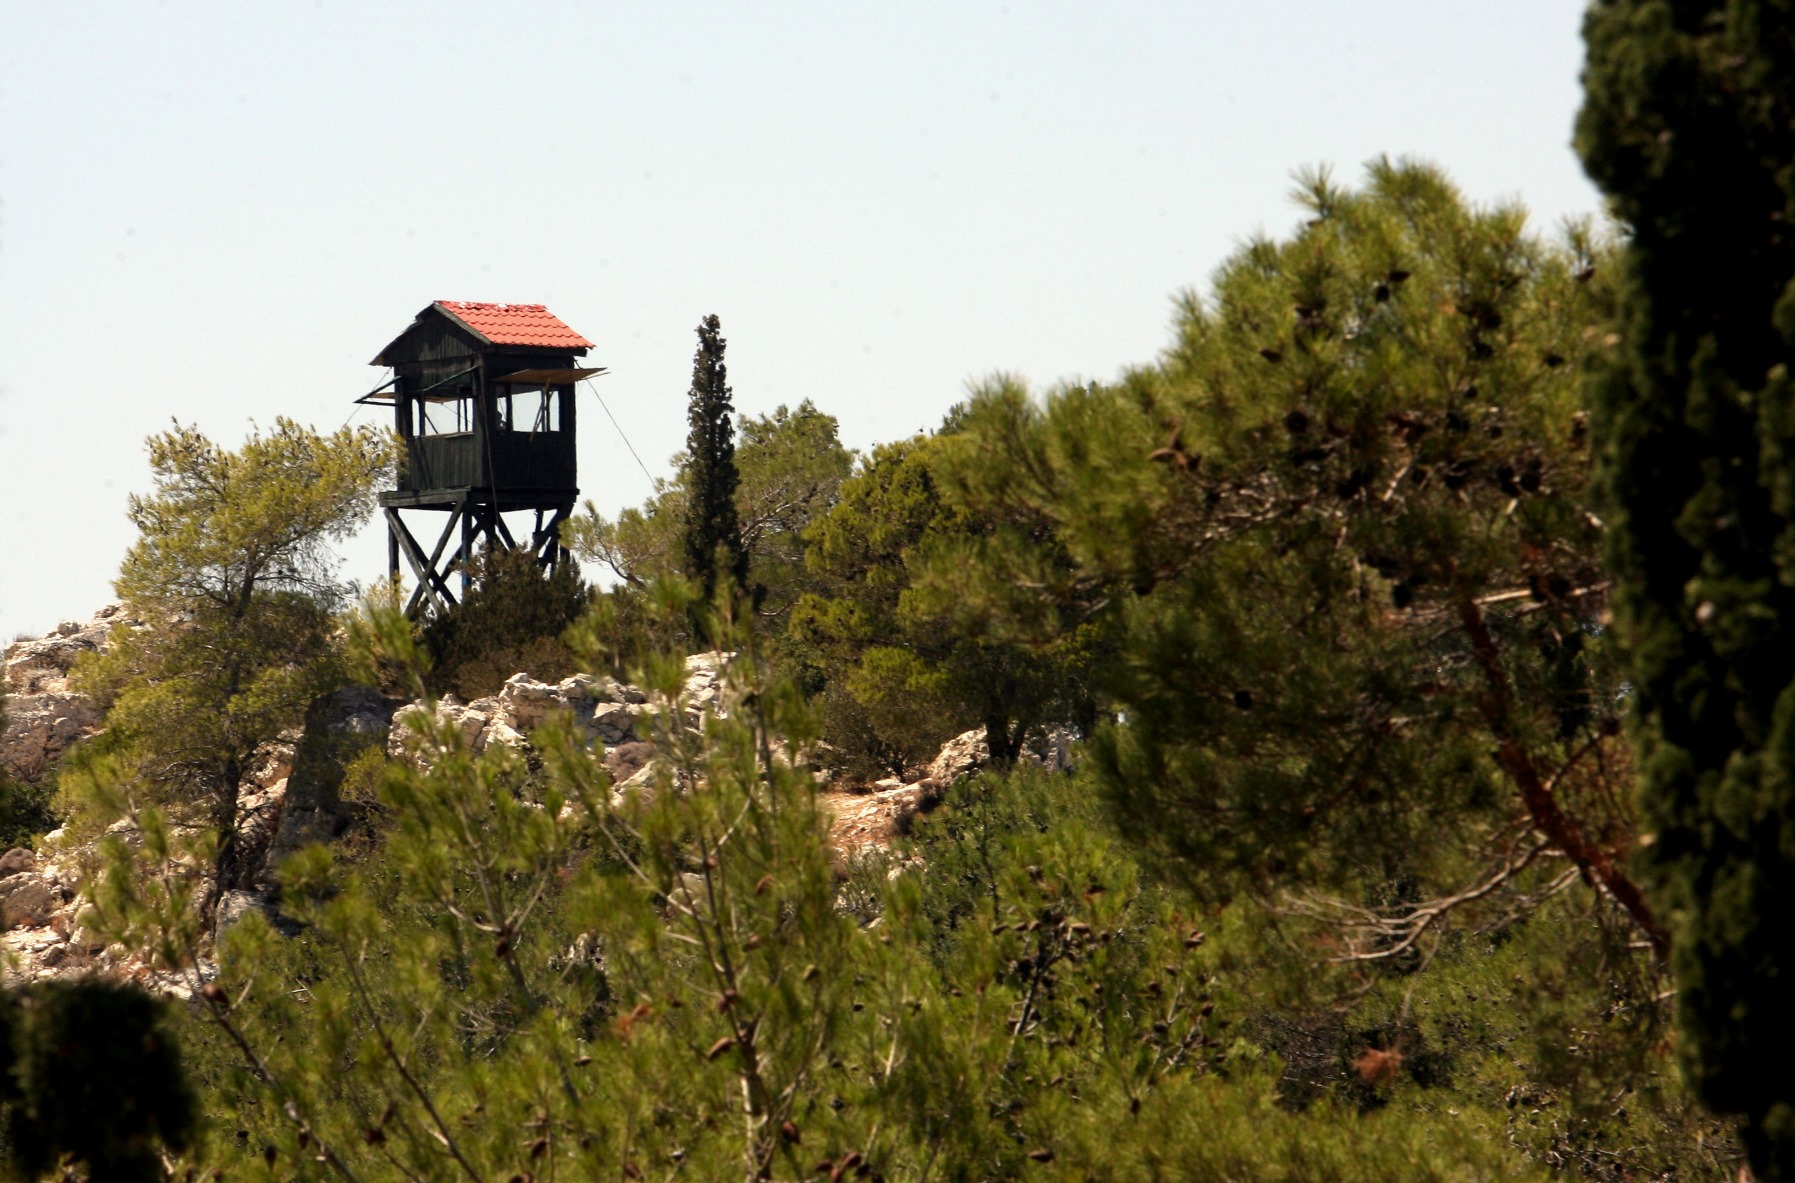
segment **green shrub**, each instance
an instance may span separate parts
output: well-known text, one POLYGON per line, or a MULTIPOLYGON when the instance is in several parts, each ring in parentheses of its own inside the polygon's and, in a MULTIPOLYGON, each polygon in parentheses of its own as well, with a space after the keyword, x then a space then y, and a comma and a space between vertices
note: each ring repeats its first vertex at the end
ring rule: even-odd
POLYGON ((452 691, 470 699, 496 693, 508 677, 521 671, 554 682, 572 672, 575 659, 560 635, 586 610, 591 594, 572 563, 561 563, 547 571, 527 549, 490 548, 475 558, 469 589, 455 609, 431 620, 424 630, 424 643, 432 658, 432 691, 439 693, 452 691))

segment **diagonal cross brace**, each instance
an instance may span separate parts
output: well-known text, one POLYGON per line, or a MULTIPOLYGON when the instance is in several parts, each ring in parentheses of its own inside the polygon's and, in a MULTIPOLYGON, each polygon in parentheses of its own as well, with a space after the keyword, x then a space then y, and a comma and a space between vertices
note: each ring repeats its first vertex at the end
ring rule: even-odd
POLYGON ((396 508, 386 507, 385 512, 392 537, 396 539, 418 581, 418 585, 406 607, 407 615, 411 615, 427 594, 438 612, 446 612, 455 605, 456 600, 446 581, 437 573, 436 565, 463 511, 459 506, 451 512, 449 520, 432 553, 426 559, 421 546, 400 517, 396 508))

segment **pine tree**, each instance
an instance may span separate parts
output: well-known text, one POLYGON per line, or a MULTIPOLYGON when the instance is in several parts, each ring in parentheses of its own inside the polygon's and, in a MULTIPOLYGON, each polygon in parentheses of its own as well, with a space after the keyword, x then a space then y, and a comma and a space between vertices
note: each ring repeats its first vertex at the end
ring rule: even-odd
MULTIPOLYGON (((742 540, 754 581, 758 617, 775 625, 775 641, 784 639, 777 625, 788 617, 795 600, 816 582, 805 569, 805 530, 835 504, 840 486, 852 469, 855 455, 840 443, 837 420, 805 400, 794 409, 781 405, 768 415, 740 417, 734 458, 738 476, 735 502, 742 540)), ((676 643, 673 637, 650 638, 648 603, 654 584, 680 571, 685 564, 685 534, 691 475, 687 458, 681 456, 670 479, 657 480, 654 494, 641 506, 623 509, 614 520, 601 516, 591 502, 562 528, 563 543, 583 560, 608 568, 617 581, 598 597, 610 616, 606 645, 627 659, 615 671, 622 676, 630 666, 676 643)))
POLYGON ((1045 526, 1019 539, 1013 522, 964 511, 945 500, 935 471, 938 459, 954 434, 951 423, 941 433, 878 446, 841 487, 840 500, 809 528, 807 561, 816 588, 793 606, 788 640, 860 706, 873 743, 851 752, 850 735, 835 733, 853 718, 832 710, 830 742, 861 757, 886 757, 894 766, 926 760, 952 735, 982 726, 993 763, 1010 764, 1037 726, 1070 723, 1087 714, 1084 684, 1092 654, 1084 634, 1022 640, 995 634, 991 615, 961 597, 958 587, 932 585, 925 573, 942 566, 956 571, 995 536, 1015 540, 1035 554, 1057 555, 1057 544, 1045 526))
POLYGON ((699 346, 696 352, 689 400, 688 469, 689 489, 684 546, 686 575, 701 588, 705 602, 711 599, 720 580, 731 579, 738 588, 747 586, 748 563, 735 503, 738 476, 734 454, 733 410, 724 357, 726 341, 721 335, 719 318, 711 313, 698 325, 699 346))
POLYGON ((1795 80, 1795 6, 1787 2, 1681 3, 1607 0, 1593 8, 1585 28, 1589 54, 1577 141, 1586 166, 1630 230, 1621 339, 1595 389, 1595 419, 1610 498, 1610 558, 1618 582, 1617 623, 1630 651, 1642 739, 1642 806, 1654 835, 1648 862, 1673 925, 1680 1049, 1690 1082, 1711 1107, 1744 1117, 1746 1141, 1759 1179, 1795 1179, 1795 1010, 1788 1005, 1795 946, 1785 915, 1795 899, 1795 389, 1787 367, 1795 337, 1795 80))
MULTIPOLYGON (((972 511, 1024 521, 1042 514, 1071 561, 1051 564, 1017 532, 930 568, 967 605, 987 605, 992 631, 1056 638, 1092 619, 1121 630, 1116 655, 1095 670, 1100 698, 1127 722, 1098 730, 1089 752, 1126 832, 1215 897, 1292 887, 1391 905, 1460 899, 1471 882, 1516 883, 1512 845, 1492 837, 1517 816, 1615 902, 1653 950, 1664 945, 1662 930, 1624 866, 1632 829, 1606 783, 1619 747, 1609 716, 1616 689, 1601 670, 1600 522, 1586 511, 1587 460, 1576 359, 1604 330, 1605 282, 1585 273, 1601 252, 1585 233, 1560 246, 1528 236, 1519 208, 1474 209, 1435 169, 1380 160, 1356 193, 1312 174, 1298 194, 1310 217, 1290 240, 1250 242, 1220 269, 1212 294, 1186 297, 1166 356, 1114 387, 1070 387, 1038 403, 996 389, 975 398, 941 468, 972 511)), ((1406 913, 1404 938, 1457 907, 1428 905, 1406 913)), ((1374 961, 1411 948, 1394 939, 1361 951, 1374 961)))
MULTIPOLYGON (((738 653, 727 667, 727 709, 695 728, 680 657, 664 656, 643 673, 645 689, 670 708, 652 716, 657 755, 649 782, 614 786, 572 720, 549 722, 530 735, 539 762, 498 743, 474 753, 457 723, 420 712, 401 734, 411 758, 376 776, 384 823, 366 850, 310 848, 283 865, 282 910, 304 926, 286 939, 254 913, 229 931, 214 980, 200 987, 184 1036, 214 1129, 239 1133, 202 1140, 176 1171, 372 1183, 460 1179, 985 1179, 1490 1180, 1540 1178, 1504 1139, 1482 1136, 1477 1120, 1414 1107, 1355 1118, 1325 1103, 1296 1114, 1275 1103, 1277 1083, 1238 1036, 1240 971, 1220 948, 1243 919, 1222 916, 1211 940, 1174 889, 1143 879, 1125 847, 1107 833, 1088 783, 1042 772, 963 783, 913 829, 914 844, 890 859, 835 848, 824 798, 804 760, 817 736, 803 696, 753 656, 763 646, 727 619, 715 640, 738 653)), ((97 909, 112 920, 104 930, 172 969, 169 913, 145 897, 171 873, 153 838, 140 844, 113 843, 97 909)), ((397 607, 377 608, 355 626, 361 642, 393 659, 417 646, 397 607)))
MULTIPOLYGON (((115 628, 108 653, 86 657, 75 669, 77 684, 107 708, 106 731, 95 745, 130 766, 134 791, 186 811, 201 805, 216 839, 212 896, 237 888, 245 871, 236 837, 238 785, 257 746, 299 723, 310 700, 340 684, 333 614, 349 590, 335 579, 336 559, 327 544, 349 537, 369 517, 377 484, 396 462, 391 434, 374 428, 344 428, 326 437, 283 418, 269 432, 254 432, 238 451, 225 450, 191 427, 177 426, 148 440, 155 492, 131 497, 129 515, 140 532, 113 587, 145 629, 115 628)), ((85 799, 79 772, 63 777, 64 806, 74 806, 76 833, 116 821, 116 800, 85 799)))

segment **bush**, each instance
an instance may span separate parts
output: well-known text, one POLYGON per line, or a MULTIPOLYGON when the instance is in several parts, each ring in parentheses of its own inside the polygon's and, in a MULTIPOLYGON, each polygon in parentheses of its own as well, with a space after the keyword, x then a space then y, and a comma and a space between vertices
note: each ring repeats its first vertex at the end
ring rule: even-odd
POLYGON ((26 845, 35 837, 57 827, 59 820, 51 807, 55 782, 54 775, 47 775, 36 783, 17 781, 0 774, 0 850, 26 845))
POLYGON ((59 1171, 65 1179, 79 1177, 72 1164, 86 1164, 86 1177, 96 1183, 148 1183, 165 1177, 156 1142, 176 1152, 187 1148, 196 1124, 195 1096, 187 1080, 163 1003, 136 987, 96 981, 42 983, 4 996, 4 1049, 9 1064, 0 1093, 5 1105, 4 1138, 11 1177, 40 1178, 59 1171))
POLYGON ((431 691, 437 693, 453 691, 470 699, 496 693, 507 677, 524 670, 543 680, 558 680, 574 670, 573 655, 560 636, 586 610, 591 593, 570 562, 546 571, 530 551, 492 548, 477 557, 471 571, 472 584, 456 609, 433 619, 424 629, 424 643, 432 658, 431 691))
MULTIPOLYGON (((57 827, 58 819, 51 807, 56 777, 54 768, 46 770, 35 782, 26 782, 10 777, 4 770, 0 770, 0 850, 25 845, 34 837, 57 827)), ((0 731, 5 727, 4 703, 0 700, 0 731)))

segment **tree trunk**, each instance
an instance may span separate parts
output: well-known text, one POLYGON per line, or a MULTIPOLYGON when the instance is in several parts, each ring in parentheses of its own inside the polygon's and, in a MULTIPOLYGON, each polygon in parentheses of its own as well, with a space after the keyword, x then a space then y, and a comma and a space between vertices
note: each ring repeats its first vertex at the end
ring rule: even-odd
POLYGON ((242 886, 241 848, 237 836, 238 792, 241 776, 241 761, 232 756, 219 769, 213 791, 212 822, 219 838, 214 860, 214 879, 212 888, 202 907, 202 916, 207 924, 214 922, 218 904, 225 892, 237 890, 242 886))
POLYGON ((1460 602, 1460 617, 1486 685, 1482 706, 1485 718, 1498 742, 1498 761, 1517 786, 1533 825, 1579 868, 1586 880, 1610 896, 1646 938, 1655 956, 1663 961, 1669 953, 1669 935, 1637 884, 1623 869, 1615 854, 1587 836, 1575 818, 1563 811, 1551 787, 1542 779, 1532 757, 1517 740, 1512 717, 1512 693, 1497 644, 1476 602, 1466 599, 1460 602))
POLYGON ((987 714, 985 721, 985 736, 989 754, 988 762, 991 767, 1005 769, 1013 765, 1020 753, 1025 727, 1016 726, 1013 733, 1010 719, 1005 715, 996 712, 987 714))

